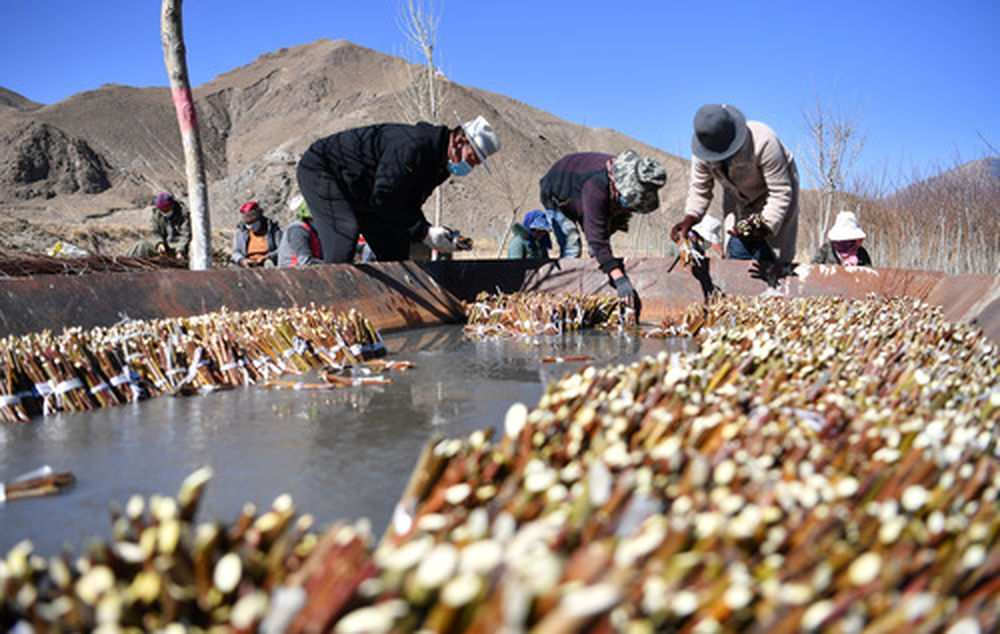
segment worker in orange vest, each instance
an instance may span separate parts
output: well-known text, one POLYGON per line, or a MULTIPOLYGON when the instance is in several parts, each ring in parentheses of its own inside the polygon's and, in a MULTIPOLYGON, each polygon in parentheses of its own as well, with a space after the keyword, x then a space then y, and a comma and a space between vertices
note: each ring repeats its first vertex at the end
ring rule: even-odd
POLYGON ((231 258, 233 262, 244 268, 259 267, 267 265, 275 266, 278 262, 278 248, 281 241, 282 231, 276 222, 265 216, 259 204, 255 201, 250 201, 243 204, 240 208, 240 220, 237 224, 234 234, 231 258))

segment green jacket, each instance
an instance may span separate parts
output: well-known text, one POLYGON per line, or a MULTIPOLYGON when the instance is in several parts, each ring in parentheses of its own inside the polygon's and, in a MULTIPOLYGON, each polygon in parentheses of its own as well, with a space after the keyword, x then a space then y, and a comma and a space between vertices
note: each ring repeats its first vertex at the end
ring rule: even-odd
POLYGON ((548 258, 548 251, 537 242, 529 230, 519 223, 514 223, 511 228, 513 234, 508 249, 508 259, 523 259, 548 258))
POLYGON ((154 206, 151 213, 151 239, 155 244, 164 243, 167 247, 168 253, 179 253, 187 257, 192 235, 190 215, 187 209, 180 202, 175 202, 175 211, 170 217, 166 217, 154 206))

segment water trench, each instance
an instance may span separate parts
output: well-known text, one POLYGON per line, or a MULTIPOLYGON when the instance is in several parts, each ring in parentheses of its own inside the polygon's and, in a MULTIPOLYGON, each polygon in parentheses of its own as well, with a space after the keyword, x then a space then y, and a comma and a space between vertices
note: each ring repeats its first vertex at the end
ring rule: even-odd
MULTIPOLYGON (((439 326, 384 335, 388 358, 414 362, 413 369, 388 373, 392 384, 321 391, 272 390, 250 387, 191 397, 161 397, 129 405, 78 413, 63 413, 0 428, 0 475, 7 480, 45 464, 75 473, 78 482, 61 495, 13 501, 0 506, 0 553, 28 537, 39 554, 53 555, 65 547, 76 555, 89 540, 111 538, 110 503, 124 505, 130 495, 175 495, 183 478, 201 466, 211 466, 215 474, 202 499, 198 520, 232 523, 245 503, 254 503, 261 512, 281 493, 291 494, 298 512, 312 514, 320 528, 338 520, 370 519, 376 534, 381 534, 426 442, 434 437, 463 438, 475 430, 501 425, 505 411, 517 400, 534 407, 548 382, 587 365, 630 363, 646 355, 691 348, 687 340, 652 339, 593 331, 562 336, 469 340, 458 326, 439 326), (542 363, 542 357, 591 356, 588 362, 542 363)), ((291 380, 310 380, 306 374, 291 380)))

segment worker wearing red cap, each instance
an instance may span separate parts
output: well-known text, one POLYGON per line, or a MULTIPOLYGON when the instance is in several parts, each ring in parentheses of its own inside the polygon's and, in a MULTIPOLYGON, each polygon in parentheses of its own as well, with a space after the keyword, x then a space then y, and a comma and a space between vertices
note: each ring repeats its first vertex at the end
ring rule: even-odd
POLYGON ((231 258, 234 263, 245 268, 268 266, 277 266, 278 260, 278 251, 281 241, 282 231, 278 223, 265 216, 258 202, 250 201, 243 204, 240 208, 240 220, 237 224, 234 232, 231 258))

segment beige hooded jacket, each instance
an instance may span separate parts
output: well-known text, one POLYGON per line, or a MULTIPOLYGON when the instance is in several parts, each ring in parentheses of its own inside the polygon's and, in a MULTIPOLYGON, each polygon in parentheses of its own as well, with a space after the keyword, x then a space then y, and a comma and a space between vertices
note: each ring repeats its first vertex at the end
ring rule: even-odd
POLYGON ((768 125, 756 121, 747 121, 748 135, 745 143, 728 161, 728 175, 723 171, 721 163, 710 163, 696 157, 692 158, 689 188, 685 209, 687 214, 701 220, 712 200, 714 183, 718 181, 723 187, 724 194, 722 203, 726 236, 736 222, 753 213, 761 212, 771 233, 766 240, 773 250, 778 262, 793 262, 796 252, 799 205, 799 180, 794 158, 768 125))

